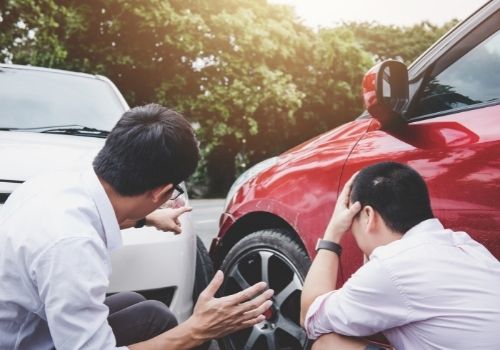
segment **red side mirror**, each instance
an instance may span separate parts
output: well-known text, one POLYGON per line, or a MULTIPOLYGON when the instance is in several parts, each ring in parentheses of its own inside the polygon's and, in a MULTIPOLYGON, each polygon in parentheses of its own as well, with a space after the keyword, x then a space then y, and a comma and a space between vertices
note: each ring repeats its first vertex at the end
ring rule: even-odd
POLYGON ((380 122, 383 127, 389 127, 397 123, 402 121, 402 116, 409 100, 409 92, 408 71, 406 65, 401 62, 393 60, 387 60, 376 65, 369 70, 365 75, 362 82, 364 103, 369 113, 380 122))

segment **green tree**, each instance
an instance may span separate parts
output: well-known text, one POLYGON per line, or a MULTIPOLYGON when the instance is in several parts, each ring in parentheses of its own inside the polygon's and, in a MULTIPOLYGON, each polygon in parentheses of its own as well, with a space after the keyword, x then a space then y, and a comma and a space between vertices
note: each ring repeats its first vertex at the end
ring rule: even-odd
POLYGON ((29 64, 50 67, 58 66, 65 67, 67 60, 67 51, 66 47, 67 41, 81 29, 83 24, 83 19, 74 9, 58 5, 56 0, 8 0, 0 2, 0 61, 13 61, 19 64, 29 64))
POLYGON ((0 5, 0 60, 103 74, 111 78, 125 95, 130 105, 156 101, 181 111, 197 126, 203 157, 196 181, 201 182, 208 177, 212 192, 223 195, 239 171, 261 160, 277 154, 319 133, 355 118, 362 110, 360 82, 364 73, 376 59, 400 56, 407 62, 411 61, 451 26, 437 27, 425 22, 411 27, 384 26, 372 23, 350 23, 334 28, 326 28, 316 32, 302 24, 295 16, 291 8, 260 0, 5 0, 0 5))
MULTIPOLYGON (((305 94, 298 88, 294 78, 298 67, 304 67, 308 59, 308 48, 313 37, 313 32, 296 21, 291 10, 286 7, 268 4, 264 1, 218 1, 210 0, 210 13, 203 13, 205 26, 203 48, 192 62, 199 84, 195 92, 175 106, 191 119, 199 122, 201 126, 199 134, 208 163, 207 168, 211 181, 210 186, 213 191, 224 195, 238 170, 286 149, 305 94)), ((170 103, 170 85, 167 81, 158 91, 158 99, 170 103)))
POLYGON ((307 92, 301 112, 300 124, 297 129, 300 133, 293 138, 298 139, 302 136, 304 140, 348 121, 355 119, 363 109, 363 105, 361 97, 361 81, 364 74, 373 64, 371 57, 356 41, 352 32, 348 28, 322 29, 317 33, 312 50, 313 57, 310 63, 303 72, 301 85, 303 90, 307 92))
POLYGON ((338 29, 347 28, 353 32, 355 40, 367 51, 373 54, 378 62, 379 61, 391 58, 400 58, 407 64, 409 64, 422 54, 425 50, 454 26, 459 22, 455 19, 449 21, 441 26, 435 25, 427 21, 405 27, 390 25, 383 25, 371 22, 364 22, 358 23, 354 22, 346 23, 338 29))

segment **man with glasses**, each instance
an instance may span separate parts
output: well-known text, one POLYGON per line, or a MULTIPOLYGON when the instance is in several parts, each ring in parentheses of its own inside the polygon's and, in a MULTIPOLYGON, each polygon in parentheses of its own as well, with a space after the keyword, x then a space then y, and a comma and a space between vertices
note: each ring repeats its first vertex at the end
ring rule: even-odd
POLYGON ((272 291, 261 282, 237 294, 220 298, 213 297, 223 281, 222 273, 218 272, 210 284, 201 294, 190 319, 179 325, 166 306, 156 301, 147 301, 136 293, 119 293, 105 298, 111 268, 109 252, 122 246, 120 229, 147 225, 180 233, 178 217, 191 208, 161 209, 162 205, 170 199, 175 199, 184 191, 178 186, 194 172, 199 156, 197 141, 190 125, 180 114, 155 104, 132 109, 124 114, 110 133, 103 148, 96 157, 92 167, 83 172, 49 174, 27 181, 10 196, 0 212, 0 349, 96 349, 103 350, 126 346, 131 350, 152 349, 187 349, 195 347, 206 341, 261 322, 266 317, 262 314, 270 307, 272 291))

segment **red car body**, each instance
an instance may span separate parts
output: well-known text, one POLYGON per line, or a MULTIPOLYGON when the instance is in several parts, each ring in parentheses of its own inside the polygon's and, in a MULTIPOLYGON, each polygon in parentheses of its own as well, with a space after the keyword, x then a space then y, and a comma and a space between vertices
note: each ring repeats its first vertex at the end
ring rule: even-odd
MULTIPOLYGON (((404 126, 399 128, 387 128, 382 118, 365 113, 355 120, 323 134, 277 157, 274 162, 241 184, 229 199, 220 220, 220 231, 210 250, 216 266, 220 266, 233 247, 246 236, 262 229, 285 228, 294 241, 301 245, 311 260, 315 255, 315 243, 322 235, 331 216, 339 192, 352 174, 368 165, 387 160, 409 164, 424 177, 428 185, 434 214, 448 227, 467 232, 489 249, 496 257, 500 257, 500 1, 490 1, 465 21, 456 27, 421 56, 409 69, 409 95, 404 117, 404 126), (469 68, 479 85, 470 95, 458 95, 458 88, 450 89, 448 82, 466 80, 467 76, 451 75, 450 71, 469 68), (489 85, 484 101, 470 96, 489 85), (482 66, 478 58, 485 50, 491 54, 490 60, 482 66), (440 92, 433 95, 434 84, 440 84, 440 92), (482 83, 480 79, 494 79, 497 83, 487 82, 482 83), (481 68, 491 71, 482 72, 481 68)), ((351 235, 347 234, 342 242, 342 250, 340 283, 344 282, 362 265, 364 257, 351 235)), ((374 76, 371 70, 364 79, 365 101, 369 104, 374 101, 374 76)))
MULTIPOLYGON (((243 185, 232 199, 221 219, 220 231, 212 250, 215 254, 220 243, 238 221, 252 213, 253 221, 271 215, 284 221, 294 229, 312 258, 315 254, 314 250, 317 239, 322 236, 333 210, 337 196, 343 185, 355 172, 378 161, 389 160, 405 163, 416 169, 426 179, 435 215, 442 220, 445 226, 468 232, 487 247, 496 257, 500 256, 500 104, 479 109, 413 123, 405 133, 390 133, 382 130, 378 121, 371 118, 357 120, 318 137, 280 156, 278 164, 264 171, 243 185)), ((363 263, 363 255, 350 235, 346 235, 342 244, 345 248, 342 256, 343 280, 349 277, 363 263)))

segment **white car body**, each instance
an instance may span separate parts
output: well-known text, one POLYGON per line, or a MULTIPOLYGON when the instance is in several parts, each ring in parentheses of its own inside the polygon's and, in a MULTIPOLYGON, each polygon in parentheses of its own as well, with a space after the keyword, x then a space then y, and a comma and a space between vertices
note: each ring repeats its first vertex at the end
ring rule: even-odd
MULTIPOLYGON (((166 302, 180 322, 184 320, 191 314, 193 305, 192 297, 196 265, 196 238, 191 221, 191 213, 186 213, 180 217, 183 231, 179 236, 147 227, 139 229, 132 228, 122 231, 124 246, 112 254, 112 272, 108 293, 124 291, 138 291, 149 297, 166 302)), ((103 138, 33 132, 25 132, 17 131, 0 131, 0 209, 10 193, 23 182, 45 172, 83 169, 90 166, 96 154, 103 146, 105 139, 103 138)), ((73 75, 76 79, 98 79, 110 85, 120 101, 125 112, 129 108, 119 91, 108 79, 98 76, 48 69, 9 65, 0 65, 0 70, 36 70, 42 72, 73 75)), ((0 107, 0 126, 2 123, 2 111, 0 107)), ((184 195, 184 202, 188 202, 187 196, 184 195)))

